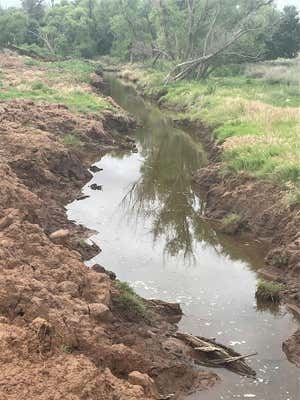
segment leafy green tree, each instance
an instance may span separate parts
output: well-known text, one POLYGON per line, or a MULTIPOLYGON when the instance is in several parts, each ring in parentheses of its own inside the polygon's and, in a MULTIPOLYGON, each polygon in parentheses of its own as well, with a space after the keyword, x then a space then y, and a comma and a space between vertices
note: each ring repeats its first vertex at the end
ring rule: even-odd
POLYGON ((55 53, 65 56, 75 56, 92 57, 96 52, 96 44, 90 32, 90 27, 92 22, 88 15, 89 13, 88 9, 81 4, 75 4, 62 1, 61 3, 53 6, 52 8, 48 9, 44 21, 44 25, 41 30, 41 37, 47 41, 55 53))
POLYGON ((41 22, 44 16, 45 8, 44 4, 44 0, 22 0, 22 6, 24 10, 28 15, 30 18, 38 22, 41 22))
POLYGON ((10 44, 18 45, 24 43, 26 33, 28 24, 28 19, 22 10, 17 9, 13 8, 10 8, 6 10, 0 10, 0 47, 4 47, 10 44))
POLYGON ((284 8, 284 9, 280 17, 279 22, 275 26, 274 32, 270 38, 266 40, 267 50, 267 56, 269 59, 284 58, 296 58, 300 50, 300 18, 298 10, 295 6, 288 6, 284 8))

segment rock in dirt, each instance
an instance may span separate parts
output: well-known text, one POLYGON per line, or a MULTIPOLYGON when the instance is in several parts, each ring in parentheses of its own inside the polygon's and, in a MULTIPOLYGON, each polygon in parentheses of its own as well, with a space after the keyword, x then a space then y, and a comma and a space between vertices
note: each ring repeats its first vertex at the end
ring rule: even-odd
POLYGON ((109 276, 111 278, 109 279, 115 280, 116 278, 116 274, 114 272, 107 270, 102 266, 98 264, 96 264, 92 266, 92 268, 95 272, 102 273, 103 273, 109 276))
POLYGON ((67 229, 60 229, 50 234, 49 238, 53 241, 62 241, 69 237, 70 235, 70 231, 67 229))
POLYGON ((96 319, 100 321, 111 321, 113 318, 112 314, 110 310, 105 304, 97 303, 92 303, 94 304, 89 304, 89 311, 91 316, 96 319))
POLYGON ((283 350, 289 360, 290 361, 300 368, 300 329, 299 329, 288 339, 283 343, 283 350))
POLYGON ((142 372, 136 371, 132 371, 128 376, 128 381, 132 384, 141 386, 144 390, 145 394, 151 396, 158 397, 158 393, 155 387, 154 381, 149 375, 141 373, 142 372))

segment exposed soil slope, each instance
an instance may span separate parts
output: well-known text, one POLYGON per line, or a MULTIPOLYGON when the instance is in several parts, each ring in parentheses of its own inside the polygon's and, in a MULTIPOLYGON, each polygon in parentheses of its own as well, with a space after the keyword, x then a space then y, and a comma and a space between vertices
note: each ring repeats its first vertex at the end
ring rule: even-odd
POLYGON ((181 343, 170 343, 169 336, 175 332, 175 326, 167 320, 166 315, 173 314, 179 319, 179 308, 153 302, 146 305, 148 310, 146 318, 133 320, 122 314, 115 301, 119 295, 113 276, 100 267, 89 269, 83 264, 83 258, 90 258, 98 249, 84 243, 82 239, 85 229, 71 224, 66 218, 64 205, 78 196, 80 189, 89 179, 91 175, 86 169, 96 151, 98 156, 114 147, 133 147, 130 140, 115 133, 116 128, 123 132, 134 125, 132 120, 116 111, 107 111, 100 114, 82 114, 71 112, 65 105, 23 100, 0 102, 0 316, 0 398, 4 400, 60 400, 73 399, 124 400, 168 398, 169 393, 179 395, 197 389, 204 389, 214 385, 218 378, 214 373, 193 369, 189 358, 180 349, 181 343), (65 142, 65 137, 71 130, 77 137, 76 145, 65 142))

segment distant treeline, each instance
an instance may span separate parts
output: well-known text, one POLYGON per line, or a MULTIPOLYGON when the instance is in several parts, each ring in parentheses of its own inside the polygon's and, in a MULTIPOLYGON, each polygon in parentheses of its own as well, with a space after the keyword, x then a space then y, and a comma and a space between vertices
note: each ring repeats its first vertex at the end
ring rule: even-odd
POLYGON ((300 23, 298 10, 293 6, 286 7, 283 11, 278 10, 271 0, 83 0, 54 2, 48 6, 44 0, 23 0, 21 8, 0 9, 0 47, 19 46, 50 56, 90 58, 101 55, 112 55, 124 60, 153 60, 153 64, 160 59, 169 60, 175 67, 170 73, 169 79, 177 80, 191 74, 203 78, 220 65, 270 59, 275 59, 279 57, 294 58, 300 50, 300 23))

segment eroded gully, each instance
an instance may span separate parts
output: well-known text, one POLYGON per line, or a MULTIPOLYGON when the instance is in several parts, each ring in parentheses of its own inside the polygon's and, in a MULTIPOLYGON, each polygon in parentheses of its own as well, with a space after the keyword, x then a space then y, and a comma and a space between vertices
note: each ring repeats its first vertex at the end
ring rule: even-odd
POLYGON ((216 371, 223 380, 208 392, 199 392, 189 396, 190 400, 204 400, 247 398, 254 398, 258 400, 300 400, 300 384, 299 369, 287 361, 281 347, 283 341, 296 330, 297 323, 284 307, 265 308, 256 304, 255 290, 258 277, 256 270, 262 266, 266 248, 255 241, 244 238, 234 239, 217 233, 200 216, 205 204, 192 190, 191 176, 194 171, 207 163, 206 155, 201 145, 185 132, 174 128, 168 115, 142 99, 134 89, 109 76, 111 95, 122 107, 137 118, 141 125, 135 134, 138 149, 137 153, 115 152, 104 156, 96 165, 102 168, 82 190, 91 197, 72 203, 68 208, 69 218, 98 232, 91 238, 103 251, 88 264, 98 263, 114 271, 120 280, 128 281, 141 296, 180 303, 185 314, 179 325, 180 330, 207 337, 214 337, 244 354, 259 352, 249 363, 257 372, 257 379, 244 378, 222 369, 216 371), (103 186, 101 191, 94 191, 89 187, 93 183, 103 186))

